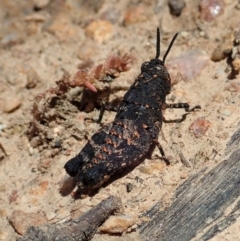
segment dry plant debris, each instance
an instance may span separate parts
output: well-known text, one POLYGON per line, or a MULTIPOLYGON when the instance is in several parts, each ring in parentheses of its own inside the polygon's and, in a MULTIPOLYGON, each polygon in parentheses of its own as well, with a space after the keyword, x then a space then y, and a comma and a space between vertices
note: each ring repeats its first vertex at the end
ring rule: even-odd
POLYGON ((223 43, 220 45, 218 45, 211 55, 211 59, 216 62, 222 60, 226 58, 228 58, 228 60, 231 65, 232 69, 232 73, 234 76, 238 74, 240 70, 240 28, 232 37, 231 35, 232 41, 231 45, 223 43))
POLYGON ((55 144, 52 145, 55 147, 60 147, 61 140, 54 138, 54 133, 49 131, 49 127, 54 127, 53 121, 60 125, 66 123, 69 116, 75 114, 80 110, 90 111, 96 107, 95 103, 92 104, 90 110, 85 109, 85 103, 89 98, 92 103, 94 100, 107 99, 111 93, 110 83, 123 72, 130 70, 130 64, 135 60, 130 54, 125 54, 122 56, 113 55, 108 57, 104 63, 93 67, 93 62, 87 61, 79 65, 79 69, 76 74, 73 76, 66 72, 60 80, 56 81, 56 87, 52 87, 48 89, 43 93, 39 94, 35 97, 31 112, 33 117, 28 131, 28 135, 31 142, 32 147, 35 147, 46 142, 48 143, 54 140, 55 144), (81 88, 78 92, 77 98, 80 96, 80 100, 73 96, 69 97, 68 92, 75 87, 81 88), (79 105, 77 106, 72 103, 77 101, 79 105))

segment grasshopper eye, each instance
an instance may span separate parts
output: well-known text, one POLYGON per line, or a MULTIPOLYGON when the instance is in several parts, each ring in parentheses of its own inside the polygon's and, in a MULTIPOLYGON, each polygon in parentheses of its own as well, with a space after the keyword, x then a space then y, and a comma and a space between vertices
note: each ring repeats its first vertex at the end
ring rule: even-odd
POLYGON ((147 61, 143 63, 141 67, 141 71, 143 72, 147 70, 149 66, 149 61, 147 61))

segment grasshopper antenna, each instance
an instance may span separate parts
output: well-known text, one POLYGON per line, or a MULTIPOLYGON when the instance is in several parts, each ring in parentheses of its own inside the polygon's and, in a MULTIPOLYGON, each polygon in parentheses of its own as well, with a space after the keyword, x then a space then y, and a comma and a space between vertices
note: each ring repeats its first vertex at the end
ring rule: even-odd
POLYGON ((157 30, 157 36, 156 51, 156 57, 154 58, 158 59, 160 55, 160 31, 158 27, 157 30))
POLYGON ((166 52, 165 53, 163 57, 163 65, 165 61, 167 56, 170 51, 172 46, 173 46, 173 44, 176 39, 178 35, 178 33, 176 33, 170 43, 166 52))

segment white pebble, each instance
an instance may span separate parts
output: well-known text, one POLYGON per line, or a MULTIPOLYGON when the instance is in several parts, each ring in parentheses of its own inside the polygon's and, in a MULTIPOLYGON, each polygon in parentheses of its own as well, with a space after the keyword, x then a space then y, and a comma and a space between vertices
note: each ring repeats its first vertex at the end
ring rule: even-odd
POLYGON ((49 221, 55 218, 56 214, 53 212, 48 212, 47 214, 46 212, 46 217, 48 221, 49 221))
POLYGON ((223 115, 228 117, 231 116, 235 109, 235 107, 233 106, 226 106, 222 108, 219 110, 219 113, 223 115))

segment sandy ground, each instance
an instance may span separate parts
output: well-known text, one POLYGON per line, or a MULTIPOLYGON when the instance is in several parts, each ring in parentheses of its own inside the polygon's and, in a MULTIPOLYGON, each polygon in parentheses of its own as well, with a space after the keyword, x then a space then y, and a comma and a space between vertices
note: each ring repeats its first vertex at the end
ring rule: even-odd
MULTIPOLYGON (((226 144, 236 128, 239 118, 240 78, 238 74, 230 79, 231 65, 225 60, 215 62, 211 61, 211 55, 219 44, 223 50, 232 47, 233 34, 239 30, 239 2, 231 0, 225 0, 225 5, 219 5, 223 12, 218 16, 214 16, 211 22, 205 20, 199 10, 199 1, 186 1, 186 5, 180 17, 171 15, 166 1, 121 1, 83 1, 79 0, 33 1, 2 0, 0 6, 0 119, 0 240, 14 240, 26 231, 27 227, 32 224, 55 223, 62 222, 78 216, 112 194, 121 197, 123 204, 122 214, 127 214, 134 218, 145 212, 161 199, 165 208, 171 203, 174 191, 188 177, 204 168, 211 169, 223 159, 226 144), (171 94, 166 98, 169 103, 188 102, 191 106, 201 105, 202 109, 188 115, 182 123, 164 123, 159 140, 172 165, 168 166, 159 158, 160 154, 155 150, 153 160, 146 160, 129 174, 105 187, 100 189, 97 194, 74 200, 70 194, 63 196, 59 192, 66 174, 63 167, 66 161, 77 154, 94 132, 100 128, 98 124, 84 121, 84 117, 97 118, 99 110, 92 110, 96 107, 89 98, 87 107, 80 109, 79 105, 83 88, 71 92, 69 98, 58 98, 53 101, 49 90, 67 71, 72 77, 78 69, 78 65, 90 59, 96 65, 104 62, 109 55, 129 53, 135 58, 130 70, 122 73, 110 85, 109 100, 120 99, 139 73, 141 63, 155 56, 156 28, 160 25, 162 34, 161 51, 162 57, 174 33, 181 32, 167 59, 167 64, 174 83, 171 94), (191 164, 188 168, 180 159, 181 154, 191 164), (175 67, 179 61, 186 64, 175 67), (133 188, 127 193, 127 185, 133 188), (33 106, 39 109, 40 117, 33 106)), ((234 224, 211 240, 239 240, 240 219, 234 224)), ((182 116, 184 110, 167 110, 164 114, 166 119, 176 119, 182 116)), ((114 117, 114 113, 106 112, 102 122, 108 124, 114 117)), ((101 236, 97 234, 94 240, 108 240, 107 235, 101 236)))

